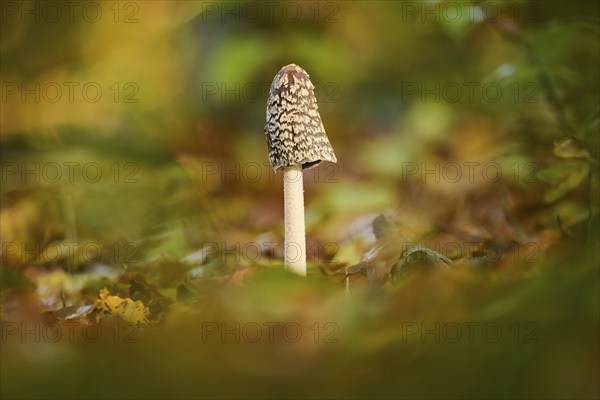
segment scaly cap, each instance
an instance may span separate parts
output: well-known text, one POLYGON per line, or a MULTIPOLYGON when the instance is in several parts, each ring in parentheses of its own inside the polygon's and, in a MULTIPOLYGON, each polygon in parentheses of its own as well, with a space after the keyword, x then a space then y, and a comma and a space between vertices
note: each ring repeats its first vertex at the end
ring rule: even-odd
POLYGON ((271 86, 267 107, 265 132, 268 144, 268 157, 273 168, 277 170, 296 165, 302 165, 303 169, 314 167, 323 161, 338 162, 327 136, 319 114, 316 98, 314 94, 314 86, 310 80, 308 74, 300 67, 294 64, 290 64, 283 67, 276 75, 271 86))

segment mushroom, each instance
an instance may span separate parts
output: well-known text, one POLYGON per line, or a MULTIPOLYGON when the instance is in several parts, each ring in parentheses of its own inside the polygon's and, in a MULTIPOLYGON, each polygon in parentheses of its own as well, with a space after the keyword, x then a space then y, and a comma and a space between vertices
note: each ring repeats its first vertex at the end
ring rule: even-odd
POLYGON ((284 258, 285 266, 301 276, 306 276, 306 250, 303 187, 303 170, 314 167, 323 161, 338 162, 325 132, 319 113, 313 85, 306 71, 294 64, 289 64, 280 69, 272 81, 267 107, 265 132, 268 145, 268 156, 274 171, 283 170, 284 190, 284 207, 285 229, 284 258))

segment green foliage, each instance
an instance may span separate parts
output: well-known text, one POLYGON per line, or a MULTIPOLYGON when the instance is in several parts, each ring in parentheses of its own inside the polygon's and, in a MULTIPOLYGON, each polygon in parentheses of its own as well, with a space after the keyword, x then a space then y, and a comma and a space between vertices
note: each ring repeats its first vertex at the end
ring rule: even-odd
POLYGON ((563 197, 572 190, 580 186, 582 181, 587 177, 590 172, 590 168, 589 163, 578 161, 567 161, 539 171, 537 175, 542 181, 550 182, 552 184, 552 188, 544 195, 545 202, 552 203, 563 197))

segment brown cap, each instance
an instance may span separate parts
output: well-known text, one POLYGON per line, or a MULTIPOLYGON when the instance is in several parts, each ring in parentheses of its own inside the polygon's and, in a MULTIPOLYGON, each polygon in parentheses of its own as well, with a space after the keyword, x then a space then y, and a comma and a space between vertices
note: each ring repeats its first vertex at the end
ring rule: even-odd
POLYGON ((300 67, 294 64, 290 64, 283 67, 276 75, 272 83, 266 111, 266 122, 265 130, 268 144, 268 157, 273 168, 277 170, 296 165, 302 165, 303 169, 314 167, 322 161, 338 162, 326 134, 319 113, 313 85, 307 73, 300 67))

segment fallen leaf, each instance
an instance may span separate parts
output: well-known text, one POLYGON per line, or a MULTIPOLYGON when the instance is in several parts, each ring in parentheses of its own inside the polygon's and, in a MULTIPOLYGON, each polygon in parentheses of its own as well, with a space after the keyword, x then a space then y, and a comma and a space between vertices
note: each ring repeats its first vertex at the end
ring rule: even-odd
POLYGON ((111 296, 107 288, 100 290, 99 298, 94 305, 93 313, 95 313, 96 321, 98 322, 106 317, 113 316, 117 316, 121 318, 126 322, 134 324, 148 324, 148 319, 150 312, 148 308, 140 301, 134 301, 131 299, 124 299, 118 296, 111 296))

